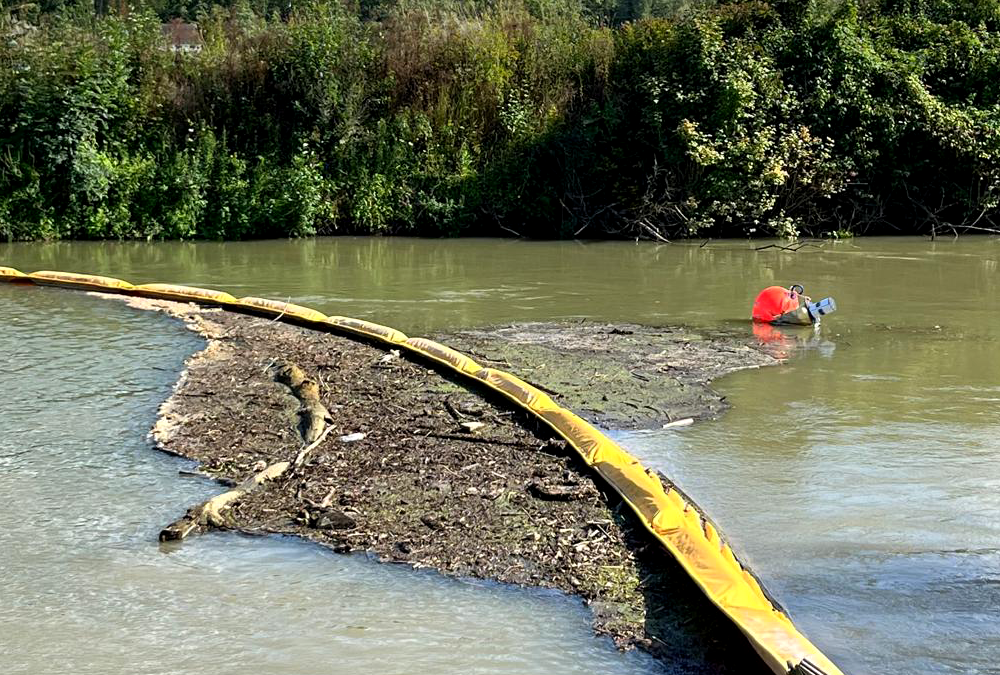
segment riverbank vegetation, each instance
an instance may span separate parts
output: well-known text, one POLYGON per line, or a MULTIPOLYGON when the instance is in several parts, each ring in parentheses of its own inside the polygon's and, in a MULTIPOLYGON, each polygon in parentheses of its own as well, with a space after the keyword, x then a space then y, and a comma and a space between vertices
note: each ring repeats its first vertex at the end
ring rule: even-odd
POLYGON ((1000 0, 928 0, 685 2, 674 0, 240 0, 226 7, 196 0, 152 0, 145 5, 73 3, 5 1, 0 17, 0 237, 7 239, 106 238, 239 238, 349 233, 417 234, 434 236, 512 234, 533 237, 819 236, 864 233, 949 234, 1000 227, 1000 0), (171 52, 160 25, 172 18, 198 22, 200 52, 171 52))

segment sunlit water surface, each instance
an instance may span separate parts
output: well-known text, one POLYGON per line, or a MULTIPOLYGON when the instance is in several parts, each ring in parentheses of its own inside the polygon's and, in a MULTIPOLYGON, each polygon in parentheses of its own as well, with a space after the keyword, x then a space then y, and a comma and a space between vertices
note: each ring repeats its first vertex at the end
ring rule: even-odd
MULTIPOLYGON (((86 244, 0 245, 0 263, 26 270, 55 269, 117 275, 134 282, 170 281, 300 302, 326 312, 373 318, 413 334, 519 320, 567 318, 725 326, 752 334, 746 318, 755 292, 768 284, 801 282, 815 295, 834 295, 841 309, 817 332, 806 329, 759 333, 758 338, 790 361, 782 367, 732 375, 717 384, 734 405, 721 419, 677 431, 616 433, 629 449, 673 477, 711 514, 807 634, 848 673, 1000 673, 1000 433, 1000 319, 997 239, 872 239, 785 252, 732 241, 692 245, 543 243, 485 240, 330 239, 232 244, 86 244)), ((209 536, 165 554, 154 541, 158 527, 216 488, 199 480, 177 478, 178 461, 149 451, 146 433, 183 360, 200 342, 169 320, 55 289, 0 288, 3 416, 0 420, 0 491, 8 500, 0 515, 0 569, 4 583, 0 615, 0 660, 5 672, 234 672, 261 665, 264 672, 649 672, 654 666, 638 654, 621 656, 589 633, 587 613, 579 604, 557 595, 460 582, 336 555, 293 542, 209 536)))

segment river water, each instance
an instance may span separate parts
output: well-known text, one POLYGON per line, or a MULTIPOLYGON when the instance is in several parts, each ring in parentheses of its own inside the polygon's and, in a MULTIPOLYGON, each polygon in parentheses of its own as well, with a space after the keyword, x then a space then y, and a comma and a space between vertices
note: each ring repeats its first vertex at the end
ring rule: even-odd
MULTIPOLYGON (((930 242, 917 239, 869 239, 787 251, 732 240, 696 245, 340 238, 281 242, 132 244, 114 243, 0 244, 0 265, 108 274, 134 281, 187 283, 299 302, 325 312, 371 318, 414 334, 512 321, 575 318, 730 327, 753 334, 747 318, 755 291, 769 284, 803 283, 814 296, 832 295, 841 308, 819 330, 791 329, 756 336, 789 361, 782 367, 735 374, 716 383, 734 405, 721 419, 680 430, 615 434, 628 449, 672 477, 710 513, 806 634, 849 673, 1000 673, 1000 357, 1000 240, 983 238, 930 242)), ((453 580, 333 554, 293 541, 213 535, 167 550, 156 545, 155 532, 188 505, 215 492, 215 485, 176 473, 187 464, 151 451, 144 437, 186 356, 201 342, 174 322, 76 293, 0 285, 0 393, 0 492, 7 500, 0 514, 0 668, 3 672, 226 673, 257 667, 266 672, 492 673, 655 672, 642 654, 619 655, 605 640, 591 638, 587 611, 571 599, 550 593, 453 580)))

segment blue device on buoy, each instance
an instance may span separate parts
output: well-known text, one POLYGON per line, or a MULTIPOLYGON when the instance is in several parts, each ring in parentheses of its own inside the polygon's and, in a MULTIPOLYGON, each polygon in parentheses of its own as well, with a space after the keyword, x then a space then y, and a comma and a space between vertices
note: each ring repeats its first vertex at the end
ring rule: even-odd
POLYGON ((822 317, 833 312, 837 309, 836 303, 832 297, 827 297, 815 303, 806 303, 806 308, 814 323, 818 323, 822 317))
POLYGON ((753 306, 752 315, 754 321, 776 324, 810 325, 818 324, 822 317, 835 311, 837 307, 833 298, 828 297, 813 303, 809 297, 804 295, 804 290, 801 284, 795 284, 787 288, 772 286, 765 289, 758 295, 753 306))

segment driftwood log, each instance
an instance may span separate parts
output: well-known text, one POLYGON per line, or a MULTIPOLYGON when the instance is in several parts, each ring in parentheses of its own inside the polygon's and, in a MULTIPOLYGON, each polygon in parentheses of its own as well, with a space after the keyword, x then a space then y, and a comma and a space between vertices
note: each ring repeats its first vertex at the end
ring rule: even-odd
POLYGON ((259 488, 267 482, 277 479, 287 471, 292 463, 286 461, 273 464, 246 479, 243 483, 233 489, 218 495, 195 507, 189 509, 185 516, 162 530, 159 535, 159 541, 166 541, 183 539, 198 528, 215 527, 225 527, 227 522, 223 512, 245 495, 259 488))
POLYGON ((307 376, 300 367, 292 363, 279 363, 273 371, 275 380, 287 386, 300 403, 298 413, 300 420, 298 430, 304 443, 292 461, 277 462, 252 475, 237 486, 189 509, 183 517, 161 530, 159 541, 181 540, 197 530, 213 527, 228 527, 228 522, 224 512, 244 496, 281 477, 291 468, 298 469, 305 461, 309 453, 324 441, 332 430, 332 419, 327 409, 320 401, 318 383, 307 376))
POLYGON ((276 366, 274 375, 276 380, 289 387, 292 393, 299 401, 301 406, 298 412, 300 418, 299 431, 305 444, 311 444, 321 437, 327 424, 331 423, 332 419, 326 407, 321 403, 319 395, 320 391, 319 384, 314 380, 308 377, 300 367, 292 363, 283 363, 276 366))

